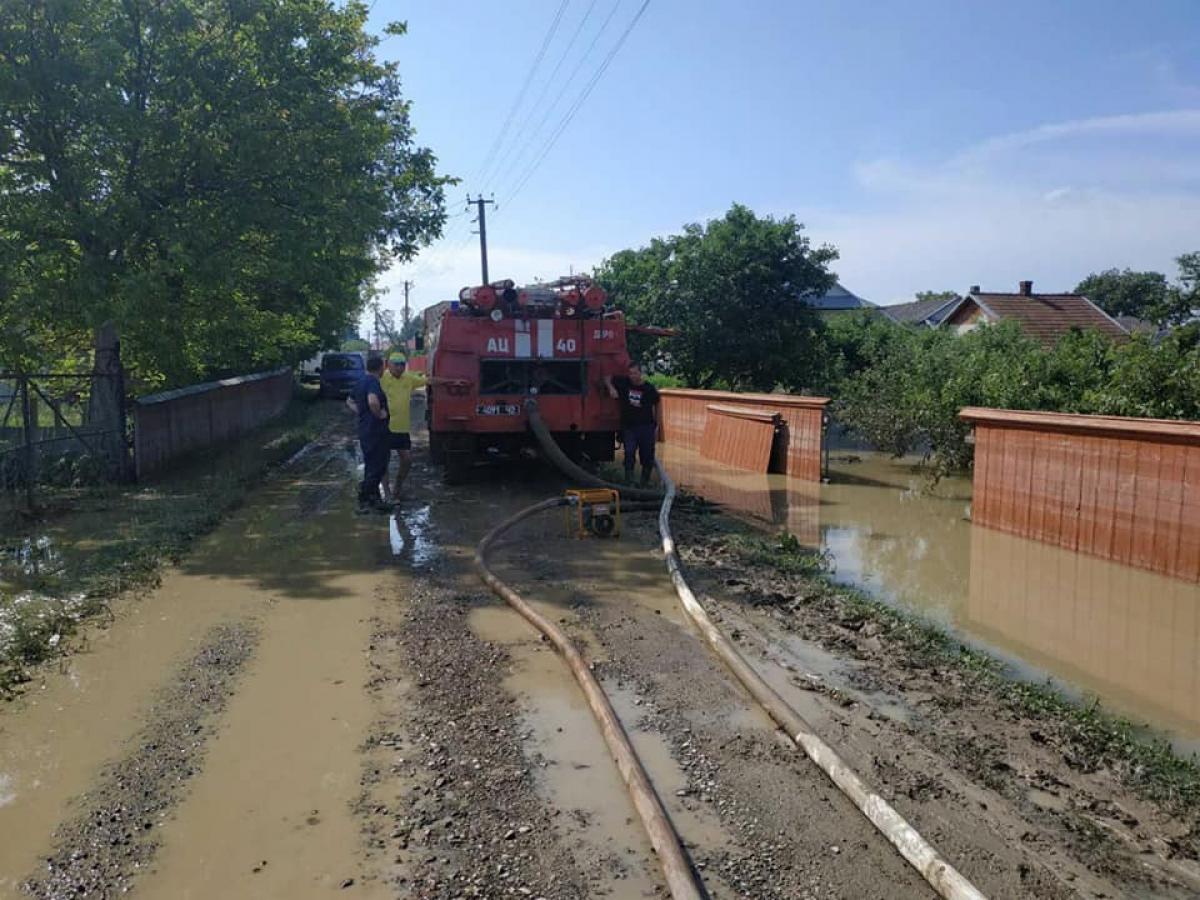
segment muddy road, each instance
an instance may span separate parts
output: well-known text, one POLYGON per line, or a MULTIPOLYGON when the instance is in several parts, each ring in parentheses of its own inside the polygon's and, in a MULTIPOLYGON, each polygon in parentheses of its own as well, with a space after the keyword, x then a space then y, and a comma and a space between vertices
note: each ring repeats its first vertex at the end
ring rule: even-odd
MULTIPOLYGON (((490 473, 449 489, 420 455, 405 501, 393 518, 353 515, 354 459, 348 434, 335 429, 272 478, 149 595, 117 604, 112 621, 92 627, 78 652, 40 673, 22 697, 0 709, 0 896, 17 897, 271 898, 664 897, 658 865, 575 683, 548 643, 482 587, 469 564, 477 540, 501 518, 564 487, 551 477, 499 481, 490 473)), ((688 565, 725 628, 773 685, 954 864, 990 897, 1188 897, 1200 891, 1194 823, 1138 800, 1111 772, 1075 770, 1036 727, 977 698, 966 708, 952 677, 907 669, 881 636, 809 607, 761 603, 796 586, 739 569, 724 553, 715 520, 682 515, 675 528, 688 565)), ((934 894, 840 793, 760 713, 687 625, 666 576, 651 516, 628 516, 620 541, 569 538, 561 514, 549 513, 514 530, 493 553, 494 569, 577 640, 609 693, 712 898, 930 897, 934 894)))

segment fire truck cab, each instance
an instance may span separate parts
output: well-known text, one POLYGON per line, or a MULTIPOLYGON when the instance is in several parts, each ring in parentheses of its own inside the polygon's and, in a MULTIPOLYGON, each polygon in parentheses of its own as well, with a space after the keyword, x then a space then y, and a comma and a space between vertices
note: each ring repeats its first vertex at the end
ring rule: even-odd
POLYGON ((614 435, 619 426, 619 408, 603 386, 603 377, 624 374, 629 363, 623 314, 610 309, 605 292, 585 277, 570 277, 551 283, 518 288, 509 280, 461 290, 458 301, 431 310, 425 325, 429 364, 432 375, 467 381, 467 386, 431 385, 427 410, 431 455, 445 466, 446 481, 460 481, 479 459, 503 460, 536 455, 536 442, 529 427, 525 401, 535 397, 540 414, 560 447, 574 460, 601 462, 614 458, 614 435))

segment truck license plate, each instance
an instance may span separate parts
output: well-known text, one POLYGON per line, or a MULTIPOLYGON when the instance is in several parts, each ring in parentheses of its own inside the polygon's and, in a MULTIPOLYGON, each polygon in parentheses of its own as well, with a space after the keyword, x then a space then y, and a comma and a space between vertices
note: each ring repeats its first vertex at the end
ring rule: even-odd
POLYGON ((519 404, 499 403, 493 404, 479 404, 477 407, 477 414, 483 416, 515 416, 520 415, 520 408, 519 404))

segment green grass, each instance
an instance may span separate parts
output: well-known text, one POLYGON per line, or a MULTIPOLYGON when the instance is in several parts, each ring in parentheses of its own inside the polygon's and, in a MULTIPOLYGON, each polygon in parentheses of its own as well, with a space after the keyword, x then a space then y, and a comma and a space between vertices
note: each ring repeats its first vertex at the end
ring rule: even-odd
POLYGON ((787 536, 772 541, 738 523, 726 521, 714 529, 722 542, 746 568, 770 568, 781 575, 801 580, 803 589, 793 594, 801 602, 814 606, 845 626, 874 621, 880 628, 880 638, 901 644, 912 665, 928 668, 952 668, 961 675, 965 702, 969 702, 972 691, 986 692, 1020 714, 1041 720, 1061 738, 1075 759, 1086 767, 1109 767, 1146 797, 1176 812, 1195 818, 1200 810, 1200 758, 1180 756, 1166 740, 1101 707, 1099 700, 1070 697, 1048 682, 1034 683, 1018 679, 1001 660, 961 642, 930 621, 890 606, 858 590, 834 583, 828 574, 823 556, 804 549, 787 536))
POLYGON ((260 429, 224 447, 180 462, 169 476, 144 485, 104 486, 43 492, 45 513, 41 520, 5 530, 6 544, 19 543, 27 537, 49 536, 63 563, 51 572, 10 574, 0 592, 0 695, 27 678, 28 667, 54 655, 82 620, 107 610, 109 601, 124 592, 156 586, 164 564, 177 561, 195 539, 210 531, 238 506, 268 470, 286 461, 327 426, 341 411, 335 404, 316 401, 313 391, 300 391, 283 415, 260 429))

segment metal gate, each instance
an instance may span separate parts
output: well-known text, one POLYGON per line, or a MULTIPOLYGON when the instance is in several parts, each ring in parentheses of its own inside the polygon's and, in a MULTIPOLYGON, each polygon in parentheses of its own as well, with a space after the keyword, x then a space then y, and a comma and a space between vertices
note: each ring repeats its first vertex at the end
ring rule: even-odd
POLYGON ((79 374, 0 372, 0 490, 6 503, 30 513, 37 510, 39 487, 72 485, 100 480, 121 480, 128 476, 129 439, 126 424, 124 386, 121 374, 79 374))

